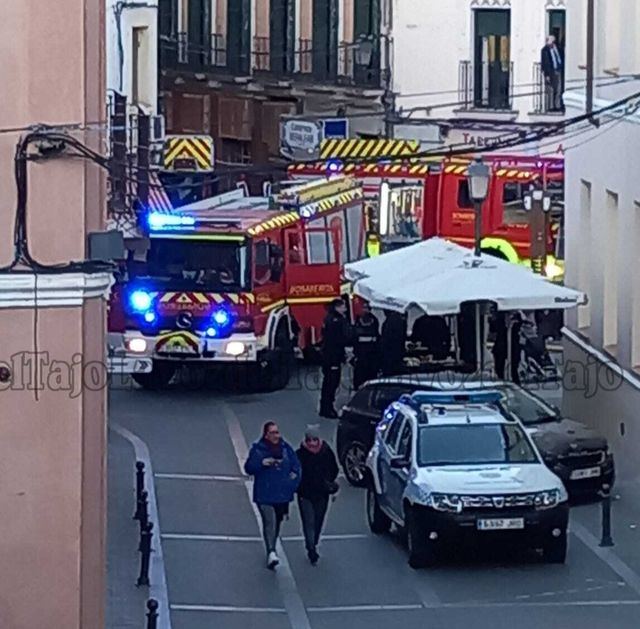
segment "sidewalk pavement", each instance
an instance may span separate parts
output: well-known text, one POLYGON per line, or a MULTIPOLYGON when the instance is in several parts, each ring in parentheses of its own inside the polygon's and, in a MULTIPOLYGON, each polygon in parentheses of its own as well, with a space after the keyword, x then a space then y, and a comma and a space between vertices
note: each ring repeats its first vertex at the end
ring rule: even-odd
POLYGON ((147 589, 135 587, 139 571, 139 523, 133 519, 135 491, 134 484, 135 459, 134 450, 131 444, 111 429, 108 440, 108 504, 107 535, 107 602, 106 625, 107 629, 142 629, 145 625, 146 602, 148 594, 147 589))

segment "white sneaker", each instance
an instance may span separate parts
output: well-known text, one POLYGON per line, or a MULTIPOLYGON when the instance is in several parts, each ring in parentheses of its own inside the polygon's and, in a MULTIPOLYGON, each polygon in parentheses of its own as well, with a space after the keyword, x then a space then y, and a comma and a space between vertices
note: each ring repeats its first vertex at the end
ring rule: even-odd
POLYGON ((279 559, 276 553, 271 551, 268 555, 267 562, 267 567, 272 570, 273 570, 277 567, 279 563, 279 559))

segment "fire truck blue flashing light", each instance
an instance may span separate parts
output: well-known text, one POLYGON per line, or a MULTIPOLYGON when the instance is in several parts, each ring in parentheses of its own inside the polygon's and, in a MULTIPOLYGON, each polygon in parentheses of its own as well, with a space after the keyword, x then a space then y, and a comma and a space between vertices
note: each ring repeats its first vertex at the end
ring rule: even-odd
POLYGON ((327 172, 333 174, 339 172, 343 166, 342 160, 332 159, 327 162, 326 166, 327 172))
POLYGON ((150 212, 147 218, 148 226, 151 231, 155 231, 174 227, 178 228, 185 227, 191 227, 195 226, 195 217, 168 214, 157 212, 150 212))
POLYGON ((214 337, 217 335, 217 331, 215 327, 208 327, 206 331, 206 335, 210 337, 214 337))
POLYGON ((216 310, 213 315, 213 320, 218 326, 222 327, 226 327, 230 323, 231 317, 229 313, 224 309, 221 308, 216 310))
POLYGON ((144 314, 144 318, 145 322, 149 323, 153 323, 156 319, 156 314, 152 311, 148 311, 144 314))
POLYGON ((129 302, 131 307, 135 312, 142 313, 146 313, 150 309, 152 301, 151 295, 147 291, 143 290, 136 290, 130 294, 129 302))

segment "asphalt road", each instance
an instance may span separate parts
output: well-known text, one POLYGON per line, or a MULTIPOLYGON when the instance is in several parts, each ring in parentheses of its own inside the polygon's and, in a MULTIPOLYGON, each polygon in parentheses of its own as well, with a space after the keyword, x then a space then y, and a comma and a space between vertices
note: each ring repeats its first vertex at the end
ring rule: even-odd
POLYGON ((325 629, 418 628, 563 629, 574 625, 583 629, 638 629, 640 614, 640 578, 612 552, 597 548, 599 505, 585 505, 572 509, 569 557, 566 566, 547 565, 531 556, 500 556, 488 553, 460 557, 429 570, 417 572, 409 568, 400 536, 377 537, 369 533, 364 513, 364 493, 341 481, 342 489, 330 509, 318 567, 310 567, 304 551, 296 506, 283 527, 283 561, 276 574, 266 570, 259 526, 239 464, 266 419, 277 420, 286 439, 297 446, 308 423, 320 423, 323 436, 333 444, 336 423, 316 416, 318 382, 313 371, 308 371, 285 391, 262 395, 236 395, 208 389, 193 390, 180 386, 156 394, 132 388, 113 388, 110 395, 110 421, 136 433, 148 446, 153 464, 173 629, 325 629))

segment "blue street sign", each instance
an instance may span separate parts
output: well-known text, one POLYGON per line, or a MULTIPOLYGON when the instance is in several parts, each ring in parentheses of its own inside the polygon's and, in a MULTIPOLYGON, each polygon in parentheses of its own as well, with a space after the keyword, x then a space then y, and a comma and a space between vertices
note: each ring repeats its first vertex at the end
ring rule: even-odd
POLYGON ((324 119, 324 139, 344 139, 348 138, 348 119, 324 119))

